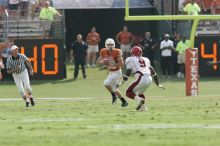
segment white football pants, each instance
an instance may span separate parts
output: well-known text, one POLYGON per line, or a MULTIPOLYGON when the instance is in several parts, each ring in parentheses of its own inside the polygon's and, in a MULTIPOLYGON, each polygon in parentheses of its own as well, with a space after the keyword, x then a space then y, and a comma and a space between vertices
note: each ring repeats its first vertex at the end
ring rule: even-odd
POLYGON ((111 86, 114 92, 116 89, 116 87, 119 81, 119 80, 122 76, 122 71, 120 70, 116 70, 118 71, 111 71, 113 72, 110 71, 108 76, 107 77, 105 81, 104 79, 104 86, 111 86))

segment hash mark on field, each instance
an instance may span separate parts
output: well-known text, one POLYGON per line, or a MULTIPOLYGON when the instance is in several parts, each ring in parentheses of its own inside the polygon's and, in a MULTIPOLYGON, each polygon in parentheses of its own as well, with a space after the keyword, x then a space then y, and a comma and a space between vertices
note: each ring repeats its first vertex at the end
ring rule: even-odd
POLYGON ((27 122, 32 122, 30 123, 35 122, 42 122, 40 123, 49 122, 74 122, 87 120, 89 119, 79 118, 38 118, 34 119, 25 119, 22 121, 27 122))

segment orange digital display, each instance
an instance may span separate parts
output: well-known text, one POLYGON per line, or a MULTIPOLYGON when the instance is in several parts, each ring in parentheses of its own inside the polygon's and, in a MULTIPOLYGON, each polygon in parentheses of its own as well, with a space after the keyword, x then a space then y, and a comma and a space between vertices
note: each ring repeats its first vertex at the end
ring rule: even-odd
MULTIPOLYGON (((55 44, 45 44, 40 48, 42 53, 42 56, 38 56, 41 57, 42 63, 42 73, 46 75, 54 75, 58 73, 58 46, 55 44), (47 70, 46 67, 46 59, 45 61, 46 55, 46 50, 49 49, 53 49, 54 53, 54 55, 50 57, 54 57, 54 63, 53 61, 54 67, 54 69, 52 70, 47 70)), ((34 73, 37 73, 38 71, 38 57, 37 48, 38 50, 37 46, 34 46, 33 49, 33 57, 29 57, 27 58, 31 61, 29 62, 33 62, 33 67, 34 73)), ((25 48, 23 47, 21 47, 21 53, 24 54, 25 54, 25 48)))
POLYGON ((58 46, 55 44, 46 44, 42 46, 42 73, 46 75, 53 75, 58 73, 58 46), (54 70, 46 70, 46 63, 45 59, 46 55, 46 50, 49 49, 53 49, 54 53, 54 70))
POLYGON ((220 76, 220 66, 218 65, 210 65, 209 61, 210 62, 216 62, 220 60, 220 37, 219 35, 215 35, 211 34, 213 35, 199 35, 195 37, 195 48, 198 48, 199 67, 199 75, 200 77, 215 76, 220 76))
POLYGON ((32 65, 34 73, 34 75, 29 77, 32 79, 42 80, 43 79, 62 79, 66 77, 65 64, 65 59, 63 46, 63 40, 61 39, 24 39, 22 40, 18 39, 20 40, 15 40, 15 44, 21 48, 20 52, 28 57, 32 65))
MULTIPOLYGON (((211 48, 212 49, 212 54, 206 54, 206 49, 210 49, 205 47, 205 43, 202 42, 201 45, 201 56, 202 58, 211 59, 215 62, 217 61, 217 43, 215 42, 213 43, 213 47, 211 48)), ((217 68, 217 65, 215 65, 213 66, 214 70, 217 70, 218 66, 217 68)))

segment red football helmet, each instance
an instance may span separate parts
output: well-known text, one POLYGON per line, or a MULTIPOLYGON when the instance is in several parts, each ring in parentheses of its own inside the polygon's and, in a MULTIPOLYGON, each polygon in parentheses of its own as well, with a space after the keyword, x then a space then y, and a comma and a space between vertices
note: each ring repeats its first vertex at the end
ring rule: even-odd
POLYGON ((138 46, 134 46, 131 50, 131 56, 142 56, 142 49, 138 46))

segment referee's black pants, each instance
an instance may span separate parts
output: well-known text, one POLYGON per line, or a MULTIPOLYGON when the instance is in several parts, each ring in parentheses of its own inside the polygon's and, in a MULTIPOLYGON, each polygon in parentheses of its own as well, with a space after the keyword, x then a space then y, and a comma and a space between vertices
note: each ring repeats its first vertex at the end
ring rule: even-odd
POLYGON ((85 64, 85 59, 81 58, 78 59, 77 57, 75 60, 75 65, 74 78, 75 79, 78 77, 79 67, 80 64, 82 69, 83 78, 86 78, 85 64))
POLYGON ((173 57, 169 56, 164 57, 166 56, 161 56, 161 63, 162 73, 165 77, 166 73, 167 72, 170 77, 171 75, 171 70, 172 58, 173 57))

